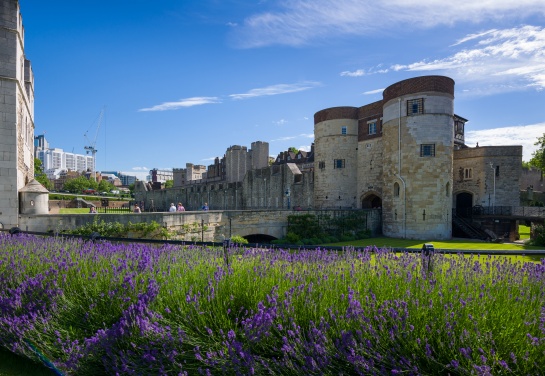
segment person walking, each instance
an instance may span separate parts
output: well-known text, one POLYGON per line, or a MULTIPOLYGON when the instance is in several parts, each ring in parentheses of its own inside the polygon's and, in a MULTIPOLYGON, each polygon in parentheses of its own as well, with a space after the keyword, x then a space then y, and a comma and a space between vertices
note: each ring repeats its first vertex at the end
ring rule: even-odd
POLYGON ((169 212, 176 212, 176 207, 174 203, 171 203, 170 205, 169 212))
POLYGON ((206 201, 202 207, 203 212, 204 211, 208 211, 209 209, 208 204, 206 201))
POLYGON ((141 210, 138 204, 136 204, 134 208, 134 213, 141 213, 141 210))
POLYGON ((185 211, 185 207, 181 204, 183 203, 178 203, 177 210, 179 212, 185 211))

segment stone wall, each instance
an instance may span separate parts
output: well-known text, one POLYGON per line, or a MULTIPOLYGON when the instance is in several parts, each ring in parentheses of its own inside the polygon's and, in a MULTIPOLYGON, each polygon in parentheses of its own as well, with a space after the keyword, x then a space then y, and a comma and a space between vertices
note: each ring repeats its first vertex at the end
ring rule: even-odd
POLYGON ((11 227, 18 225, 19 199, 18 193, 33 177, 34 162, 33 153, 34 119, 34 82, 32 71, 29 60, 25 58, 24 45, 24 30, 17 0, 0 0, 0 64, 0 226, 11 227))
POLYGON ((520 187, 522 152, 522 146, 483 146, 479 147, 461 149, 454 152, 454 172, 453 199, 460 193, 465 192, 473 195, 473 205, 493 206, 495 196, 495 206, 520 206, 520 187))
MULTIPOLYGON (((288 216, 298 212, 291 210, 278 210, 274 211, 266 209, 262 210, 242 211, 224 211, 161 213, 124 214, 105 214, 21 215, 20 228, 25 231, 44 232, 60 232, 64 230, 70 230, 97 220, 102 220, 106 222, 118 222, 122 224, 148 222, 154 221, 165 226, 170 230, 180 232, 178 240, 199 241, 214 241, 219 242, 226 238, 236 235, 244 236, 260 234, 275 238, 283 238, 286 234, 288 216), (190 233, 184 232, 188 225, 198 231, 190 233), (200 231, 202 223, 206 227, 205 231, 200 231)), ((370 210, 368 217, 368 229, 375 235, 380 234, 380 210, 370 210)), ((314 214, 318 213, 308 209, 305 213, 314 214)))

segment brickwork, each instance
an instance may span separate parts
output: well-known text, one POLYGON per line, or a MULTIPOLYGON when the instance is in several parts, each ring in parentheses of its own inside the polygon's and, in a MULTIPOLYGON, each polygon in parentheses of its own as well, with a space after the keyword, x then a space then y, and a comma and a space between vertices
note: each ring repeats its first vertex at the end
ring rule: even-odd
POLYGON ((454 82, 451 78, 442 76, 424 76, 422 77, 411 78, 396 83, 385 89, 383 93, 383 100, 386 102, 409 94, 430 92, 435 93, 442 93, 449 94, 452 98, 454 95, 454 82))

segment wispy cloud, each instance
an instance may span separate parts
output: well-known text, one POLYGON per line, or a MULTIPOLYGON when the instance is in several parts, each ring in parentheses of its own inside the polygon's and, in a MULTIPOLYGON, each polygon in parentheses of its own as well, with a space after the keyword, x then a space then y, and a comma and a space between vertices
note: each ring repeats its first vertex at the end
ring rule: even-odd
POLYGON ((273 121, 273 124, 275 124, 280 126, 284 125, 288 123, 288 121, 284 119, 281 119, 277 121, 273 121))
POLYGON ((340 73, 340 76, 356 77, 360 77, 366 75, 366 72, 362 69, 358 69, 358 70, 350 72, 351 71, 344 71, 340 73))
POLYGON ((308 81, 298 83, 290 84, 278 84, 269 86, 262 88, 251 89, 247 93, 239 94, 234 94, 228 96, 234 99, 246 99, 255 97, 276 95, 290 93, 298 92, 311 89, 321 85, 320 83, 316 82, 308 81))
POLYGON ((441 25, 451 26, 460 22, 478 23, 489 20, 504 19, 519 19, 536 14, 545 14, 545 2, 541 0, 484 0, 480 1, 468 0, 460 0, 453 2, 446 2, 442 0, 420 0, 417 7, 413 1, 383 0, 379 2, 368 0, 294 0, 280 2, 277 9, 253 15, 235 30, 238 43, 241 47, 250 48, 276 44, 296 46, 311 43, 319 39, 339 37, 345 35, 372 35, 385 32, 383 28, 377 27, 376 20, 381 20, 381 24, 387 24, 392 31, 399 30, 427 29, 441 25))
POLYGON ((369 95, 381 93, 386 89, 382 88, 381 89, 377 89, 364 92, 362 93, 365 95, 369 95))
POLYGON ((476 130, 465 132, 465 143, 470 146, 475 146, 477 142, 481 146, 523 145, 523 161, 529 161, 532 157, 532 153, 538 149, 534 144, 539 137, 543 136, 545 128, 545 123, 539 123, 528 125, 512 126, 497 128, 482 130, 476 130))
POLYGON ((150 170, 146 167, 142 166, 143 167, 132 167, 132 170, 135 171, 148 171, 150 170))
POLYGON ((301 134, 293 136, 287 136, 276 139, 271 140, 270 142, 287 141, 294 139, 303 138, 314 138, 314 134, 312 133, 308 134, 301 134))
POLYGON ((186 98, 176 102, 168 102, 148 108, 139 109, 138 112, 155 111, 162 111, 175 110, 186 107, 190 107, 195 106, 207 104, 221 103, 221 100, 217 97, 192 97, 190 98, 186 98))
POLYGON ((424 60, 404 65, 395 65, 390 68, 396 71, 446 71, 459 82, 476 82, 480 84, 479 94, 483 94, 483 86, 485 91, 507 91, 530 87, 534 87, 540 90, 545 89, 545 28, 527 25, 516 28, 499 30, 495 29, 469 35, 456 42, 453 46, 461 46, 473 41, 473 45, 459 51, 445 58, 430 61, 424 60))

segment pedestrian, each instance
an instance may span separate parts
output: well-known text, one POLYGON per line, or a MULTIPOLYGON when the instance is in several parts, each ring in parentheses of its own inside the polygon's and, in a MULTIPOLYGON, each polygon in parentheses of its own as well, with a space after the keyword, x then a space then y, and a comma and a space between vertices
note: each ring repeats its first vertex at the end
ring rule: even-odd
POLYGON ((185 207, 181 204, 183 203, 178 203, 177 210, 179 212, 185 211, 185 207))
POLYGON ((171 203, 170 205, 169 212, 176 212, 176 207, 174 203, 171 203))
POLYGON ((91 206, 90 209, 89 213, 92 214, 97 214, 96 208, 95 206, 91 206))
POLYGON ((203 212, 204 211, 208 211, 209 209, 208 204, 206 201, 202 207, 203 212))
POLYGON ((141 213, 141 210, 138 204, 136 204, 134 209, 134 213, 141 213))

